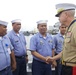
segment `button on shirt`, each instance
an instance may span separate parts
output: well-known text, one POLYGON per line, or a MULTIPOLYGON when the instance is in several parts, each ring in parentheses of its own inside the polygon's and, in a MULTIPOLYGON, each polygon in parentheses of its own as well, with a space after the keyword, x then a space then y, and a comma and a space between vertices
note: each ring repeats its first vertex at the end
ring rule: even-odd
POLYGON ((15 57, 16 56, 22 56, 26 54, 26 41, 24 36, 23 33, 16 34, 13 29, 9 34, 8 32, 8 35, 12 44, 14 48, 15 57))
POLYGON ((10 64, 10 57, 9 50, 13 50, 13 48, 8 37, 6 36, 5 35, 2 39, 0 36, 0 71, 4 69, 9 66, 10 66, 11 62, 10 64))
MULTIPOLYGON (((30 43, 30 49, 31 51, 35 51, 42 55, 42 56, 46 56, 44 57, 48 56, 52 56, 52 49, 54 49, 54 46, 52 45, 54 45, 52 36, 48 34, 47 35, 45 38, 39 33, 36 34, 31 38, 30 43)), ((42 61, 42 60, 39 59, 34 56, 33 55, 34 59, 42 61)))
POLYGON ((63 35, 60 33, 59 33, 55 35, 54 35, 53 39, 54 37, 55 49, 57 51, 54 51, 58 54, 62 51, 64 39, 63 35))

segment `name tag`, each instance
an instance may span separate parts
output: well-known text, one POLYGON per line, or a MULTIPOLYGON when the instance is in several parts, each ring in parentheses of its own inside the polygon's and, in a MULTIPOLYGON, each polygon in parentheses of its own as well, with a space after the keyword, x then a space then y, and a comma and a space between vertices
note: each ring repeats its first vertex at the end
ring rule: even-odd
POLYGON ((7 49, 9 54, 11 54, 11 52, 10 48, 8 44, 5 44, 5 45, 7 49))
POLYGON ((11 54, 11 51, 9 47, 8 46, 8 50, 7 48, 9 54, 11 54))

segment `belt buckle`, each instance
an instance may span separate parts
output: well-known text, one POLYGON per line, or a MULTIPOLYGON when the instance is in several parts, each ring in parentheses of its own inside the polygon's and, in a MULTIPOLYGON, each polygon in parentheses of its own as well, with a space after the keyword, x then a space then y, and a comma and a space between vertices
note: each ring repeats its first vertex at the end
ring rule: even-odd
POLYGON ((65 65, 66 67, 66 61, 65 63, 63 60, 62 65, 65 65))
POLYGON ((25 56, 22 56, 23 59, 25 56))

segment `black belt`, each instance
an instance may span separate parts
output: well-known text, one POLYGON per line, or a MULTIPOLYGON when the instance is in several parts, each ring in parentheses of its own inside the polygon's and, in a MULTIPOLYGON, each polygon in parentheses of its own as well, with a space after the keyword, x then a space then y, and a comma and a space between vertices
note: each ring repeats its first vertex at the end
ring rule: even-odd
POLYGON ((17 58, 22 59, 20 58, 25 58, 25 55, 21 56, 14 56, 17 58))
POLYGON ((64 61, 63 60, 62 65, 69 66, 76 66, 76 62, 68 62, 64 61))
POLYGON ((9 66, 7 67, 0 71, 0 72, 5 71, 9 68, 11 67, 9 66))
POLYGON ((76 64, 76 62, 71 62, 63 61, 65 64, 68 63, 76 64))

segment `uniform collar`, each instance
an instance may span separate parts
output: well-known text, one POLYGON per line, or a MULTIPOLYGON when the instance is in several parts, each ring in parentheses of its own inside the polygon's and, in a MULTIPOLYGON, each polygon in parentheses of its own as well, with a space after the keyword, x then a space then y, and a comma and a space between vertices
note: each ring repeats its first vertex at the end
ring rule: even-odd
POLYGON ((76 22, 76 19, 74 19, 69 26, 67 30, 69 30, 69 29, 74 22, 76 22))
POLYGON ((0 40, 2 40, 8 38, 7 33, 5 36, 1 37, 0 36, 0 40))
POLYGON ((57 34, 61 37, 62 37, 64 36, 60 33, 57 34))
POLYGON ((0 40, 2 40, 2 37, 0 37, 0 40))
MULTIPOLYGON (((13 34, 17 36, 18 36, 14 30, 12 30, 13 34)), ((19 34, 20 36, 20 33, 19 34)))
MULTIPOLYGON (((43 36, 42 37, 41 33, 37 33, 40 35, 38 36, 42 38, 43 36)), ((49 37, 49 35, 50 34, 46 33, 46 37, 49 37)))

